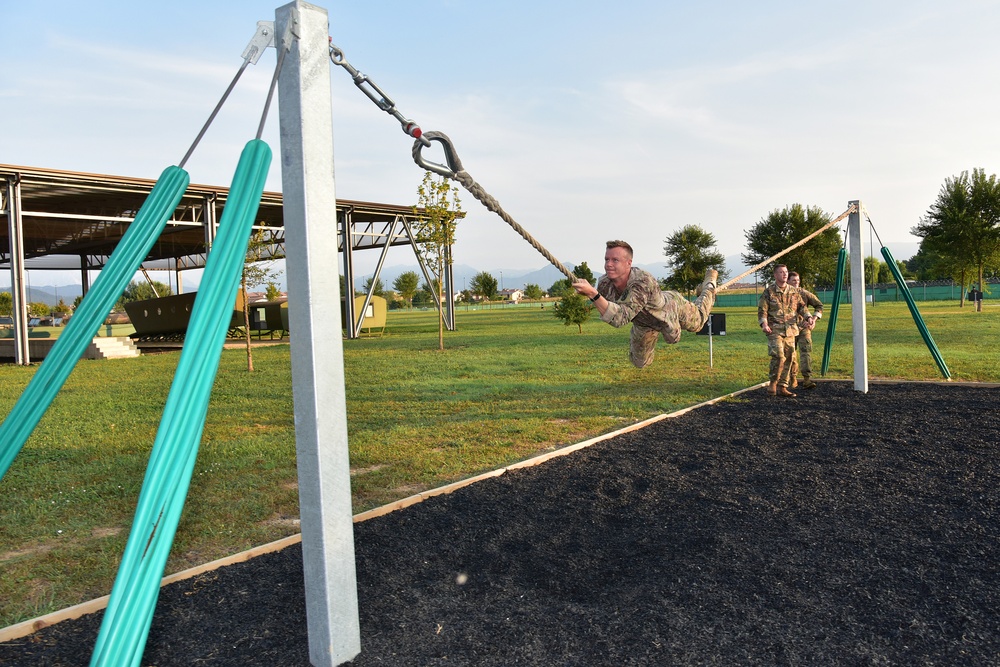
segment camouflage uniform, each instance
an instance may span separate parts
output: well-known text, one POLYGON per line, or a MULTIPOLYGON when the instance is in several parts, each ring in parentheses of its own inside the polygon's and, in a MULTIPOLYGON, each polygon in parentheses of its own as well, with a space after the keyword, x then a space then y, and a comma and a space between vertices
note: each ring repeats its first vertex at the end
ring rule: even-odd
POLYGON ((800 290, 786 283, 784 289, 779 289, 775 283, 765 288, 758 301, 758 319, 761 326, 767 321, 772 333, 767 334, 770 360, 769 378, 772 383, 776 382, 778 387, 788 387, 790 380, 790 371, 795 349, 795 338, 799 331, 797 325, 800 317, 809 317, 805 301, 800 290))
MULTIPOLYGON (((812 348, 811 329, 801 328, 799 333, 795 338, 795 345, 798 355, 793 355, 790 371, 790 380, 794 383, 800 366, 804 381, 809 381, 811 376, 811 354, 812 348)), ((814 294, 802 288, 799 288, 807 305, 813 308, 817 317, 821 316, 823 309, 823 304, 814 294)), ((804 318, 797 319, 797 325, 801 326, 805 322, 804 318)))
POLYGON ((638 369, 647 366, 654 359, 656 339, 660 334, 667 343, 678 343, 682 330, 697 332, 705 325, 714 303, 715 288, 706 288, 693 303, 675 291, 662 291, 655 277, 642 269, 632 267, 624 290, 621 294, 606 275, 601 277, 597 285, 597 290, 608 302, 608 308, 600 318, 616 328, 632 322, 630 342, 630 360, 638 369))

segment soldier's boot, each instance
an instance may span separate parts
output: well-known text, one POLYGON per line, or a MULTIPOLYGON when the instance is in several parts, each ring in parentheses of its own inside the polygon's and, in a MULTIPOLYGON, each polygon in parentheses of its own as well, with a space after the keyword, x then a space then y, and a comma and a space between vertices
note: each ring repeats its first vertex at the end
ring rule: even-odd
POLYGON ((782 397, 796 397, 796 394, 792 392, 785 386, 777 387, 777 391, 776 395, 782 397))
POLYGON ((777 385, 776 381, 773 381, 769 383, 768 388, 768 394, 772 396, 776 395, 776 385, 777 385))
POLYGON ((696 288, 696 297, 701 295, 706 289, 716 290, 717 287, 718 271, 713 269, 707 269, 703 283, 696 288))
POLYGON ((799 384, 797 378, 793 377, 790 383, 789 388, 793 389, 799 386, 799 384))
POLYGON ((818 385, 813 381, 811 380, 809 376, 804 376, 802 382, 799 386, 804 390, 809 390, 813 389, 818 385))

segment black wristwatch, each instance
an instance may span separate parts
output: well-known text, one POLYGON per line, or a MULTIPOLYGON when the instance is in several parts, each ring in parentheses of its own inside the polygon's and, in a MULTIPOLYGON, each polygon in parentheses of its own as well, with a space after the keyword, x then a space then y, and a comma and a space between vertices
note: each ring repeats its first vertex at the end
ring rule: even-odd
POLYGON ((601 295, 599 293, 592 297, 590 297, 590 300, 595 303, 601 298, 601 295))

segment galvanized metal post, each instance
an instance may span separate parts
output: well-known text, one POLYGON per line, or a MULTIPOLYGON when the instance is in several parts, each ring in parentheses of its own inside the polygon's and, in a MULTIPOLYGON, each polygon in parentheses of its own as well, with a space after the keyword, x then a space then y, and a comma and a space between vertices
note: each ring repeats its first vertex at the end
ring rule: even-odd
POLYGON ((850 248, 850 256, 852 300, 853 351, 854 363, 854 387, 856 391, 868 393, 868 358, 867 354, 866 293, 864 266, 863 237, 861 230, 862 203, 859 199, 848 203, 856 208, 850 215, 848 221, 848 237, 850 248))
POLYGON ((276 9, 276 47, 288 49, 279 81, 279 100, 284 221, 286 239, 292 369, 300 507, 310 660, 316 667, 331 667, 350 660, 360 652, 360 640, 351 501, 338 272, 336 268, 337 247, 328 22, 327 11, 299 0, 276 9))
POLYGON ((23 225, 20 190, 20 176, 16 174, 7 179, 6 211, 8 220, 9 248, 11 267, 11 285, 15 364, 28 365, 30 361, 30 353, 28 323, 28 303, 24 280, 25 273, 24 260, 23 225))

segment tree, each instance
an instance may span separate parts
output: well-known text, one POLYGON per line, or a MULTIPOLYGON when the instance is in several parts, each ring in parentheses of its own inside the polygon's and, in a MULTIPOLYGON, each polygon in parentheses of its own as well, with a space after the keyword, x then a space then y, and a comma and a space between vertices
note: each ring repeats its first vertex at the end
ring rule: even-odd
POLYGON ((121 310, 124 303, 147 300, 167 296, 172 294, 170 286, 158 281, 138 281, 132 280, 123 292, 116 306, 115 310, 121 310))
POLYGON ((64 314, 71 313, 71 309, 69 305, 66 304, 63 298, 60 298, 57 304, 53 308, 52 312, 64 314))
POLYGON ((579 265, 575 266, 572 272, 578 279, 586 280, 591 283, 595 283, 595 277, 592 271, 588 266, 586 261, 582 261, 579 265))
POLYGON ((268 282, 266 290, 266 297, 268 301, 277 301, 282 297, 282 293, 275 282, 268 282))
POLYGON ((994 175, 987 177, 983 169, 974 169, 971 176, 966 170, 956 177, 947 178, 926 215, 911 232, 922 239, 920 249, 930 255, 936 255, 935 270, 948 274, 962 285, 960 305, 964 305, 965 288, 970 284, 970 274, 975 274, 981 287, 986 273, 1000 263, 1000 183, 994 175))
POLYGON ((43 302, 30 302, 27 306, 28 316, 43 317, 48 315, 51 313, 51 309, 49 305, 43 302))
POLYGON ((240 286, 240 290, 242 297, 244 322, 246 337, 247 372, 254 372, 250 330, 250 307, 248 295, 248 287, 255 287, 266 284, 277 277, 278 272, 272 268, 274 260, 272 249, 276 242, 272 232, 265 230, 257 230, 251 234, 248 243, 240 286))
POLYGON ((921 242, 920 246, 917 253, 905 262, 909 273, 914 279, 922 281, 939 280, 946 280, 950 277, 947 273, 940 271, 940 265, 942 258, 937 253, 929 249, 925 243, 921 242))
POLYGON ((0 293, 0 316, 7 317, 11 317, 13 310, 13 301, 12 294, 9 292, 5 291, 0 293))
POLYGON ((594 308, 591 302, 582 295, 572 289, 565 292, 559 302, 555 303, 554 312, 556 317, 564 322, 564 325, 577 324, 579 333, 582 333, 582 325, 590 316, 594 308))
POLYGON ((888 276, 890 272, 886 263, 873 256, 864 257, 864 276, 866 285, 873 285, 889 281, 882 278, 888 276))
MULTIPOLYGON (((593 284, 595 283, 595 276, 585 261, 572 268, 572 273, 578 279, 583 279, 593 284)), ((556 281, 549 289, 548 292, 550 296, 559 296, 572 288, 572 284, 569 278, 564 278, 556 281)))
POLYGON ((452 262, 450 250, 455 240, 455 233, 458 221, 461 216, 461 207, 457 188, 451 186, 446 178, 437 179, 431 172, 425 172, 424 179, 418 189, 418 203, 413 212, 419 217, 415 225, 417 242, 423 259, 433 267, 436 276, 437 298, 439 317, 439 349, 444 350, 444 296, 441 290, 446 267, 450 266, 452 262))
POLYGON ((418 290, 419 278, 415 271, 409 271, 401 274, 397 277, 393 283, 393 288, 408 305, 411 309, 413 304, 413 299, 418 290))
POLYGON ((717 242, 714 235, 696 225, 686 225, 666 239, 663 252, 668 261, 667 268, 672 269, 672 273, 665 281, 667 288, 690 293, 701 283, 707 269, 716 269, 720 275, 720 279, 725 279, 725 258, 722 253, 712 250, 717 242))
POLYGON ((496 297, 498 288, 498 282, 492 275, 487 272, 480 272, 473 277, 471 285, 471 291, 476 295, 487 301, 496 297))
POLYGON ((527 299, 536 300, 540 299, 545 295, 538 284, 526 284, 524 290, 524 294, 527 299))
POLYGON ((380 279, 374 280, 374 276, 373 276, 366 279, 363 285, 363 289, 366 295, 370 292, 376 296, 384 297, 384 285, 380 279), (373 280, 374 282, 374 290, 372 289, 373 285, 373 280))
POLYGON ((548 294, 553 297, 562 295, 571 289, 571 284, 568 278, 564 278, 556 281, 552 284, 548 290, 548 294))
MULTIPOLYGON (((806 208, 798 203, 779 211, 775 210, 745 233, 747 241, 747 252, 741 255, 743 262, 750 266, 754 266, 795 244, 830 221, 830 216, 817 207, 806 208)), ((812 290, 817 285, 833 284, 836 278, 837 256, 842 245, 842 240, 838 229, 834 226, 803 245, 781 257, 776 263, 787 264, 789 270, 799 272, 802 287, 812 290)), ((766 282, 773 272, 775 262, 771 262, 756 272, 766 282)))

